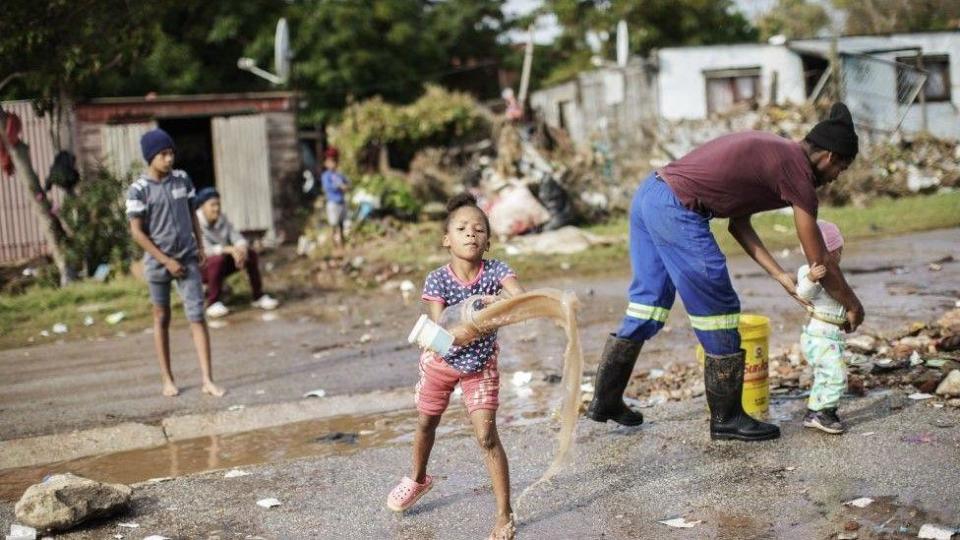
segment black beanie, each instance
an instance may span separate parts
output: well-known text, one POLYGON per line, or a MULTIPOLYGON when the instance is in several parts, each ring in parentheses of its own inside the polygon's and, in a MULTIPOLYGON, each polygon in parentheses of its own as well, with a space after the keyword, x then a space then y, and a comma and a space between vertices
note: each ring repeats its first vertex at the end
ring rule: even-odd
POLYGON ((814 126, 804 139, 823 149, 834 153, 843 158, 852 159, 858 154, 858 137, 855 131, 851 114, 846 105, 841 102, 832 104, 828 117, 814 126))

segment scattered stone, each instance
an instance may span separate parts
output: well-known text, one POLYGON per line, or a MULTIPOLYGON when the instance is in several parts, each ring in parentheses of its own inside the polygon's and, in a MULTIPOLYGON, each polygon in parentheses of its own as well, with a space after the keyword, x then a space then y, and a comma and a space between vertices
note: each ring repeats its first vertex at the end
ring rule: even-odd
POLYGON ((856 540, 859 538, 857 532, 843 532, 837 534, 836 539, 839 540, 856 540))
POLYGON ((267 509, 282 505, 278 499, 274 498, 266 498, 257 501, 257 505, 267 509))
POLYGON ((92 518, 110 515, 127 504, 132 494, 132 489, 128 486, 120 484, 107 484, 66 473, 51 476, 44 481, 28 488, 15 507, 16 516, 19 521, 40 530, 59 531, 66 530, 92 518))
POLYGON ((871 353, 876 351, 877 341, 875 337, 868 335, 859 335, 846 339, 846 345, 851 348, 866 353, 871 353))
POLYGON ((864 508, 870 505, 874 500, 868 497, 862 497, 842 503, 843 505, 856 507, 859 508, 864 508))
POLYGON ((909 399, 918 401, 930 399, 934 398, 935 396, 931 394, 927 393, 918 392, 908 395, 909 399))
POLYGON ((18 524, 11 524, 9 535, 6 535, 6 540, 36 540, 36 529, 18 524))
POLYGON ((849 393, 853 395, 858 397, 862 397, 866 395, 866 391, 863 380, 860 376, 853 375, 848 376, 847 387, 849 393))
POLYGON ((923 372, 913 383, 919 392, 927 394, 934 393, 944 378, 943 373, 938 370, 932 369, 928 369, 923 372))
POLYGON ((960 397, 960 370, 955 370, 951 371, 936 389, 936 394, 939 395, 953 397, 960 397))
POLYGON ((930 523, 922 525, 918 534, 918 538, 936 540, 950 540, 953 535, 958 532, 956 529, 936 524, 928 524, 930 523))
POLYGON ((224 474, 224 478, 236 478, 246 476, 251 474, 247 472, 239 469, 233 469, 224 474))

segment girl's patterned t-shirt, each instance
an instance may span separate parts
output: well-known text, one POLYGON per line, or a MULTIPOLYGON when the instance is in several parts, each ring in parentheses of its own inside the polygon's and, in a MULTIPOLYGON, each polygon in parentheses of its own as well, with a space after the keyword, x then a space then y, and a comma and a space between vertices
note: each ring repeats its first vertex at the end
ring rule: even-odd
MULTIPOLYGON (((506 264, 497 260, 482 260, 479 272, 472 282, 467 283, 457 278, 449 264, 437 269, 427 275, 422 296, 423 301, 440 303, 445 307, 456 305, 473 295, 496 295, 503 289, 502 283, 506 278, 515 277, 514 271, 506 264)), ((493 331, 462 347, 453 346, 443 358, 452 367, 463 373, 473 373, 481 371, 496 351, 497 332, 493 331)))

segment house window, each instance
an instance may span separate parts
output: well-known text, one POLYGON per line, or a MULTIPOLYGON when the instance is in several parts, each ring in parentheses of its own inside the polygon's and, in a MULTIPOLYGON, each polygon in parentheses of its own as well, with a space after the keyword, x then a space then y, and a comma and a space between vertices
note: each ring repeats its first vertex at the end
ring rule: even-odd
POLYGON ((760 75, 761 71, 759 67, 704 71, 706 86, 707 114, 721 113, 729 110, 739 103, 756 103, 759 99, 760 75))
MULTIPOLYGON (((927 79, 923 89, 925 102, 942 102, 951 101, 951 90, 949 65, 949 55, 923 55, 922 60, 923 68, 927 73, 927 79)), ((906 103, 911 95, 911 91, 914 87, 921 73, 901 66, 898 70, 897 85, 898 94, 901 103, 906 103)), ((897 57, 898 62, 911 67, 917 67, 917 57, 913 56, 897 57)))

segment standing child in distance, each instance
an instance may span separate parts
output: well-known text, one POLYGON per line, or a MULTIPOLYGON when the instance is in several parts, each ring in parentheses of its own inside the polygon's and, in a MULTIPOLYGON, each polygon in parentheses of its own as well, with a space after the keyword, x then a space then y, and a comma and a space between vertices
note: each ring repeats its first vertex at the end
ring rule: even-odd
MULTIPOLYGON (((845 345, 842 329, 846 320, 846 311, 842 304, 832 297, 820 284, 820 279, 826 275, 826 266, 815 263, 811 266, 805 265, 798 270, 797 295, 811 303, 810 318, 801 335, 801 346, 804 355, 814 371, 814 379, 808 402, 808 409, 802 425, 832 434, 841 434, 846 429, 837 414, 839 400, 846 386, 846 367, 843 357, 845 345)), ((844 240, 837 226, 830 222, 819 220, 818 225, 828 253, 828 260, 839 266, 844 240)))
POLYGON ((321 183, 326 199, 326 210, 327 222, 333 230, 333 240, 336 248, 342 248, 344 243, 344 226, 347 215, 347 209, 346 194, 349 189, 349 183, 345 176, 337 169, 339 153, 335 148, 331 147, 326 150, 324 163, 325 169, 321 176, 321 183))
POLYGON ((200 268, 205 261, 201 245, 202 233, 192 207, 194 192, 192 181, 184 171, 173 169, 175 150, 172 138, 162 129, 153 129, 142 136, 141 147, 147 168, 129 189, 126 204, 126 213, 129 220, 132 237, 145 252, 144 259, 145 273, 153 306, 155 346, 162 373, 163 395, 172 397, 179 394, 170 367, 169 328, 171 315, 170 304, 170 287, 172 281, 176 281, 190 325, 203 377, 202 392, 219 397, 226 391, 213 382, 209 335, 204 316, 204 298, 200 268))
MULTIPOLYGON (((387 505, 391 510, 401 512, 411 507, 432 488, 433 480, 426 469, 435 438, 435 431, 457 384, 461 386, 463 400, 469 414, 491 478, 496 499, 497 517, 490 539, 513 539, 514 527, 510 498, 508 462, 496 429, 496 412, 499 402, 499 374, 497 364, 499 348, 495 331, 466 344, 458 337, 448 354, 442 357, 432 351, 423 351, 419 361, 420 378, 416 388, 415 399, 419 415, 414 439, 412 476, 403 478, 388 496, 387 505)), ((490 227, 487 217, 477 205, 474 197, 465 193, 453 197, 448 203, 442 245, 450 251, 450 263, 428 274, 422 298, 428 305, 430 318, 436 323, 446 307, 457 304, 474 295, 495 295, 504 290, 511 295, 521 294, 523 290, 511 268, 501 261, 484 259, 483 255, 489 248, 490 227)))

